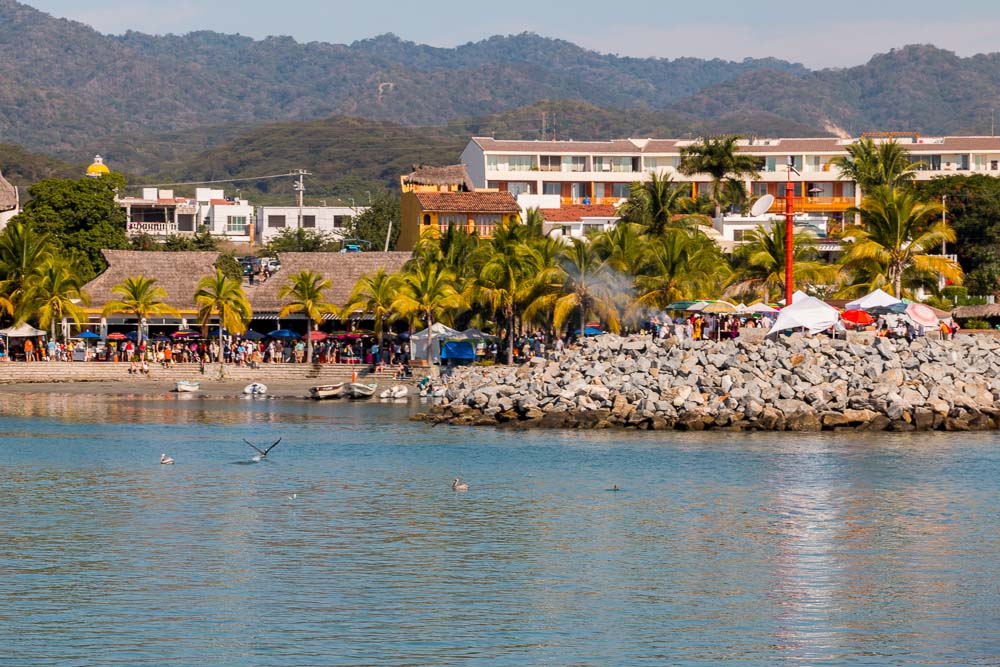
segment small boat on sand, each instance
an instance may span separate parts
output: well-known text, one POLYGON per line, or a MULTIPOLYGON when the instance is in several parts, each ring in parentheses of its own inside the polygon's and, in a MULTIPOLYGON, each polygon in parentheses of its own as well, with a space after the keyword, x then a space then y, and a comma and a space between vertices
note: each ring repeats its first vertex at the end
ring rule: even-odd
POLYGON ((352 382, 347 385, 346 393, 349 398, 358 399, 367 398, 371 398, 374 394, 377 388, 377 383, 368 384, 357 382, 352 382))
POLYGON ((310 397, 316 400, 323 400, 341 398, 345 393, 345 388, 348 383, 343 382, 339 383, 314 386, 309 389, 310 397))
POLYGON ((395 385, 380 392, 379 397, 383 399, 396 399, 405 397, 408 393, 408 388, 403 385, 395 385))
POLYGON ((196 381, 182 380, 177 380, 175 388, 175 392, 196 392, 200 390, 200 382, 196 381))
POLYGON ((267 392, 267 387, 265 384, 258 382, 254 382, 244 387, 243 392, 244 394, 252 396, 264 396, 267 392))
POLYGON ((447 385, 429 385, 420 389, 419 393, 421 397, 438 398, 445 397, 447 390, 447 385))

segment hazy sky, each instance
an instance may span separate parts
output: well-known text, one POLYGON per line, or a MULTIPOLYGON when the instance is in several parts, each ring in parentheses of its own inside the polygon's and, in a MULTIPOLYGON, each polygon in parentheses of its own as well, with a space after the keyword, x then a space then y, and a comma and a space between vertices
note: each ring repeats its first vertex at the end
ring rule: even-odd
POLYGON ((270 35, 289 35, 300 41, 352 42, 389 31, 414 42, 449 47, 495 35, 530 31, 546 36, 563 38, 593 50, 623 55, 669 57, 689 56, 733 58, 773 56, 818 68, 856 65, 867 61, 873 54, 911 43, 929 43, 966 55, 1000 50, 1000 4, 995 0, 844 0, 812 3, 729 0, 702 2, 659 0, 633 0, 619 4, 593 0, 507 0, 498 4, 450 0, 343 2, 339 0, 299 0, 295 2, 245 0, 21 0, 45 12, 89 24, 102 32, 118 34, 130 29, 148 33, 182 33, 205 29, 260 38, 270 35))

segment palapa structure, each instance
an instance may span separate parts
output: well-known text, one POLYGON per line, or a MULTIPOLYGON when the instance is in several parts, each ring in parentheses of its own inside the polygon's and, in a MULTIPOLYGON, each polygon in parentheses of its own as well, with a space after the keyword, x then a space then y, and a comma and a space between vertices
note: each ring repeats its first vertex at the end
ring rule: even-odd
POLYGON ((1000 304, 983 304, 975 305, 961 306, 957 307, 952 311, 952 315, 957 319, 991 319, 1000 318, 1000 304))
POLYGON ((19 204, 18 196, 16 188, 9 182, 3 178, 2 172, 0 172, 0 213, 17 209, 19 204))
POLYGON ((142 275, 157 280, 157 286, 165 290, 167 294, 165 301, 185 315, 193 315, 198 311, 193 295, 202 276, 215 274, 214 263, 219 256, 218 252, 193 251, 183 252, 163 252, 112 250, 104 249, 102 253, 110 266, 83 288, 91 298, 91 306, 86 310, 99 320, 101 310, 107 302, 119 298, 111 290, 129 277, 142 275))
POLYGON ((465 164, 443 166, 414 165, 411 173, 401 177, 401 191, 406 192, 417 191, 429 189, 439 191, 464 192, 472 192, 474 188, 465 164))

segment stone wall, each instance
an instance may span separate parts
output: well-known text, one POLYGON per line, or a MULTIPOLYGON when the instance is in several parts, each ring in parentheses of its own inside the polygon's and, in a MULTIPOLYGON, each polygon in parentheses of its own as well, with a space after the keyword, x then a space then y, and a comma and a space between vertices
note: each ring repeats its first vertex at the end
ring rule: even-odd
POLYGON ((981 430, 1000 426, 1000 355, 1000 342, 992 337, 960 335, 952 342, 922 338, 912 342, 875 337, 870 344, 797 334, 776 339, 723 341, 655 341, 648 337, 623 338, 607 335, 587 340, 581 348, 567 351, 558 362, 537 358, 520 367, 460 368, 451 374, 447 399, 424 418, 437 422, 581 428, 780 430, 981 430))

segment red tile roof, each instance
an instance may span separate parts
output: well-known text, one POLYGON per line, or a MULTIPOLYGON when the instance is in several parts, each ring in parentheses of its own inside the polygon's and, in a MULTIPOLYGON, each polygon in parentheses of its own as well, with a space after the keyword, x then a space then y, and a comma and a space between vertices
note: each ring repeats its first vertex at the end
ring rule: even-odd
POLYGON ((414 192, 423 211, 429 211, 465 213, 520 213, 521 209, 513 195, 508 192, 414 192))
POLYGON ((580 222, 584 218, 618 218, 616 207, 613 205, 605 204, 603 205, 569 205, 558 208, 542 208, 541 212, 545 221, 550 223, 559 222, 580 222))

